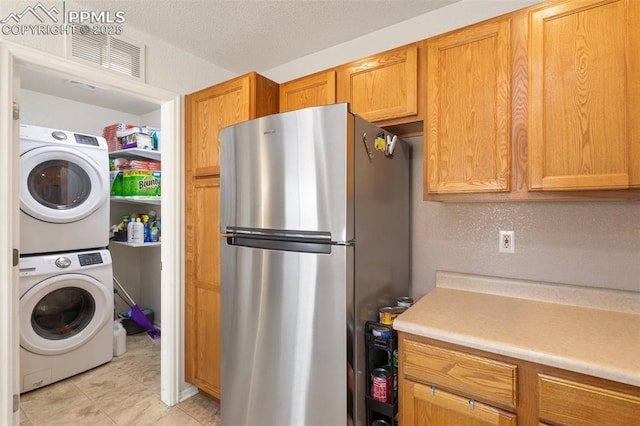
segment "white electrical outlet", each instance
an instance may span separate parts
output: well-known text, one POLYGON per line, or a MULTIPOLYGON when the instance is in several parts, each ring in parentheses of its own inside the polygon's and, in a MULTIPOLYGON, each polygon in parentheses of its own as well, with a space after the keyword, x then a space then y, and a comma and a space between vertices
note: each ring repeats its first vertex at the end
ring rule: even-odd
POLYGON ((515 236, 514 231, 507 231, 499 230, 499 252, 504 253, 515 253, 515 236))

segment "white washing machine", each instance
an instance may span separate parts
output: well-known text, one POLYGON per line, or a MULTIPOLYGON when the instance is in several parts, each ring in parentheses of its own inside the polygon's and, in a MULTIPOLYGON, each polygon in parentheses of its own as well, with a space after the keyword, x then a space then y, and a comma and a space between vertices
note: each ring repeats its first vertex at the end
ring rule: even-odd
POLYGON ((110 361, 113 355, 113 277, 111 257, 108 250, 89 251, 29 256, 20 258, 20 393, 27 392, 85 371, 110 361))
POLYGON ((21 254, 29 254, 103 248, 109 244, 109 206, 110 182, 108 148, 105 138, 60 130, 28 125, 20 125, 20 232, 21 254))

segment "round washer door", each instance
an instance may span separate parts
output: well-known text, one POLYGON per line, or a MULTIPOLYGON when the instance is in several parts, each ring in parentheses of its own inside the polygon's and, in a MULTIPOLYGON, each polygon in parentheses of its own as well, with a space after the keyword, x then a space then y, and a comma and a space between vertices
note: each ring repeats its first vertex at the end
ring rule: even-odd
POLYGON ((80 274, 63 274, 48 278, 31 287, 20 299, 20 343, 22 347, 34 353, 45 355, 62 354, 73 350, 88 342, 109 322, 113 315, 112 292, 104 285, 93 277, 80 274))
POLYGON ((108 184, 106 174, 102 173, 93 160, 80 151, 65 147, 55 147, 47 146, 28 151, 22 154, 20 158, 21 177, 20 182, 20 201, 21 209, 27 214, 41 221, 56 223, 65 223, 74 222, 83 219, 91 214, 104 203, 108 202, 108 184))

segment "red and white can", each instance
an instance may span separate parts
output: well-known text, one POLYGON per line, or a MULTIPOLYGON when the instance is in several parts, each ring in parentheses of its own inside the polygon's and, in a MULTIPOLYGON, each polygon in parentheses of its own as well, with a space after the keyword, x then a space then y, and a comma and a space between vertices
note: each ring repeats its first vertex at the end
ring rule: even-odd
POLYGON ((372 371, 371 376, 371 397, 375 400, 383 402, 388 403, 390 399, 391 373, 390 371, 384 368, 377 368, 372 371))

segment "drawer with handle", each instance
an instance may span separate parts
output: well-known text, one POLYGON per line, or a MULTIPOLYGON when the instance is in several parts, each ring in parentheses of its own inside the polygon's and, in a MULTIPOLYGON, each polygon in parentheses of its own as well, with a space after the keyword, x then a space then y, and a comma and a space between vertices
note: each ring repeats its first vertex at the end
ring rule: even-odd
POLYGON ((516 408, 517 367, 514 365, 454 350, 442 348, 420 342, 407 339, 404 343, 402 355, 405 361, 403 374, 409 379, 452 390, 481 399, 513 408, 516 408))

